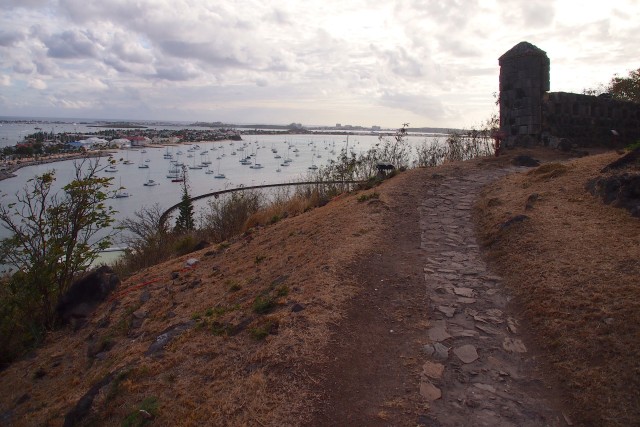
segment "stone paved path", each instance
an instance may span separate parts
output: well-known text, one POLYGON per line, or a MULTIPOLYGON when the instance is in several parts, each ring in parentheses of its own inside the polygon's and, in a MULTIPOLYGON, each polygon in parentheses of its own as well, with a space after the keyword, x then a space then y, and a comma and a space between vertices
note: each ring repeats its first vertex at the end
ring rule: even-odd
POLYGON ((430 325, 427 333, 430 343, 424 347, 425 357, 421 375, 420 392, 429 408, 428 414, 419 419, 420 424, 428 426, 554 426, 567 425, 561 413, 552 408, 536 369, 536 364, 520 337, 518 322, 507 314, 507 299, 500 285, 500 278, 489 274, 475 239, 471 217, 472 206, 482 186, 510 171, 503 170, 485 171, 459 177, 444 177, 430 183, 426 199, 422 201, 420 208, 421 245, 426 255, 424 270, 427 297, 430 302, 430 325))

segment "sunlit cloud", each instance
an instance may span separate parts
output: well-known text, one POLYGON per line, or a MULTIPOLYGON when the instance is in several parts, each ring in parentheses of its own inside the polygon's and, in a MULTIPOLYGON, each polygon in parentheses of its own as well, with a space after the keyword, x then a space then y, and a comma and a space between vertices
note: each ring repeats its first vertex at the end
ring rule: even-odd
POLYGON ((606 2, 591 0, 400 0, 396 2, 316 0, 272 4, 257 0, 138 0, 7 0, 0 11, 0 66, 3 95, 0 115, 29 114, 30 106, 53 116, 149 119, 253 121, 288 123, 348 123, 396 127, 404 120, 417 126, 460 127, 480 122, 491 113, 498 80, 497 57, 524 39, 546 50, 551 60, 552 90, 576 91, 605 82, 614 74, 637 68, 635 53, 640 25, 640 4, 633 0, 606 2))

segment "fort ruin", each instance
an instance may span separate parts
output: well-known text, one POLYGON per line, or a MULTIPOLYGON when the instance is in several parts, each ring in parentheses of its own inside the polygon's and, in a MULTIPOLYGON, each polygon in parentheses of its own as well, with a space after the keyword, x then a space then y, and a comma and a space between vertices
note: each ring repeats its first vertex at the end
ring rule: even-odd
POLYGON ((554 146, 564 143, 583 147, 604 143, 610 145, 622 145, 632 143, 640 139, 640 104, 632 102, 613 100, 609 94, 602 94, 598 96, 561 92, 550 92, 550 61, 545 51, 527 42, 520 42, 499 58, 500 72, 499 86, 500 124, 503 144, 508 147, 537 145, 554 146))

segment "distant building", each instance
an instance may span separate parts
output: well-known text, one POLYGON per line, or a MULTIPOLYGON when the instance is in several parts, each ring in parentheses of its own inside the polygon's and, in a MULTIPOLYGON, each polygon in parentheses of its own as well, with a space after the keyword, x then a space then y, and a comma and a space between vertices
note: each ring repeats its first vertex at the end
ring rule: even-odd
POLYGON ((380 126, 372 125, 371 128, 373 131, 377 131, 381 130, 381 127, 380 126))
MULTIPOLYGON (((113 147, 122 148, 128 148, 132 146, 134 144, 129 139, 123 138, 117 138, 119 139, 114 139, 110 141, 109 145, 113 147)), ((132 138, 136 138, 138 137, 134 137, 132 138)))
POLYGON ((67 143, 68 146, 74 149, 76 149, 89 150, 93 148, 93 142, 91 141, 85 140, 81 140, 79 141, 72 141, 67 143))

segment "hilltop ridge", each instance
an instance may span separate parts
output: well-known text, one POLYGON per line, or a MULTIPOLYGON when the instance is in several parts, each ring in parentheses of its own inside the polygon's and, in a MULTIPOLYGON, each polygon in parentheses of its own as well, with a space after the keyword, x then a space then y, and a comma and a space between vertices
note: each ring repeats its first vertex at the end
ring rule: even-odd
POLYGON ((333 425, 337 421, 376 425, 460 425, 461 420, 442 408, 457 406, 463 423, 487 415, 503 421, 523 416, 521 425, 567 425, 568 420, 588 425, 627 425, 640 419, 633 375, 640 350, 630 345, 639 328, 630 315, 640 298, 630 284, 640 273, 629 260, 640 257, 638 222, 625 211, 606 205, 586 192, 583 181, 600 175, 602 167, 619 157, 615 152, 573 160, 559 151, 535 150, 523 152, 544 162, 540 168, 515 168, 510 162, 521 152, 402 173, 375 188, 339 196, 323 207, 144 270, 125 280, 109 301, 98 308, 86 326, 74 332, 70 327, 49 334, 42 348, 0 373, 0 420, 7 425, 62 425, 76 419, 77 425, 142 425, 149 420, 158 425, 333 425), (605 258, 554 236, 557 230, 543 221, 551 221, 576 237, 584 224, 606 224, 594 250, 606 254, 605 258), (472 246, 473 231, 456 221, 475 224, 489 266, 472 264, 452 252, 462 244, 472 246), (430 217, 452 226, 440 242, 454 249, 449 256, 429 243, 430 217), (478 176, 492 176, 481 194, 470 188, 460 201, 446 193, 478 176), (518 350, 517 339, 528 349, 525 353, 503 350, 500 345, 482 347, 495 336, 507 337, 518 350), (575 278, 590 278, 589 286, 603 288, 602 294, 573 292, 575 278), (527 407, 496 404, 516 390, 527 398, 527 407), (548 301, 542 284, 550 284, 570 300, 548 301), (551 267, 553 281, 540 280, 547 268, 534 262, 542 253, 551 267), (499 298, 504 307, 485 309, 479 295, 499 298), (453 207, 451 221, 433 208, 442 205, 453 207), (616 265, 627 266, 616 282, 601 271, 614 274, 616 265), (587 329, 596 333, 594 340, 574 341, 587 329), (525 213, 525 202, 532 191, 540 196, 525 213), (451 396, 472 390, 475 398, 460 401, 451 396), (512 226, 503 224, 520 213, 528 217, 512 226), (454 349, 476 347, 476 359, 454 349), (548 338, 554 324, 563 331, 555 341, 548 338), (624 296, 608 291, 626 283, 624 296), (446 359, 436 359, 443 346, 448 349, 446 359), (495 365, 497 358, 507 363, 508 369, 495 365), (611 399, 593 404, 603 394, 611 399), (609 357, 616 366, 604 366, 609 357), (438 253, 428 256, 425 247, 438 253))

